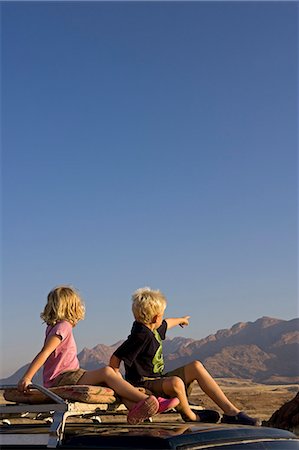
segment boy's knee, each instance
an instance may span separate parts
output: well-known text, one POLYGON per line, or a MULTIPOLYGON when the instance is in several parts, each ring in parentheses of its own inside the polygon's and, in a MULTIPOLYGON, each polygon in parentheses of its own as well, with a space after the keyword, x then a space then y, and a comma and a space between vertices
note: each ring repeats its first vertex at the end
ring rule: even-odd
POLYGON ((199 371, 200 370, 203 368, 203 364, 200 361, 196 360, 191 363, 191 364, 195 370, 199 371))
POLYGON ((176 376, 172 376, 170 382, 172 387, 175 392, 179 392, 183 390, 185 390, 185 386, 183 381, 180 377, 176 376))

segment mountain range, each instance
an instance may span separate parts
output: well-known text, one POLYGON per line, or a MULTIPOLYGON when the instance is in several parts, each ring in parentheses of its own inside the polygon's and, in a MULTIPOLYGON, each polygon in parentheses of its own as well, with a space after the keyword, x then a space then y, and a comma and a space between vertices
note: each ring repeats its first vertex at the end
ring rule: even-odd
MULTIPOLYGON (((285 320, 267 317, 262 317, 253 322, 240 322, 227 329, 222 329, 211 335, 199 340, 178 337, 164 340, 163 349, 166 371, 179 367, 197 359, 202 362, 213 377, 222 377, 250 379, 255 382, 270 384, 280 384, 299 383, 299 318, 285 320)), ((93 349, 84 348, 78 355, 81 367, 90 370, 107 365, 112 354, 122 341, 110 345, 98 344, 93 349)), ((0 384, 16 384, 29 365, 25 365, 8 378, 0 380, 0 384)), ((41 375, 39 372, 33 381, 41 383, 41 375)))

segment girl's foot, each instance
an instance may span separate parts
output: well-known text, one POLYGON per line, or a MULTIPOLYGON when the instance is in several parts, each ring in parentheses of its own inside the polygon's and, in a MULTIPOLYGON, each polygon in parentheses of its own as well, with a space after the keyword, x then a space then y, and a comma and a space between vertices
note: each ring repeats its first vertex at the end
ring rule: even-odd
POLYGON ((176 397, 168 399, 162 397, 158 397, 159 407, 157 414, 164 412, 168 410, 176 407, 180 402, 178 398, 176 397))
POLYGON ((135 425, 140 423, 149 418, 158 412, 159 407, 159 403, 156 397, 152 395, 143 400, 142 400, 135 405, 128 413, 127 418, 127 422, 130 424, 135 425))

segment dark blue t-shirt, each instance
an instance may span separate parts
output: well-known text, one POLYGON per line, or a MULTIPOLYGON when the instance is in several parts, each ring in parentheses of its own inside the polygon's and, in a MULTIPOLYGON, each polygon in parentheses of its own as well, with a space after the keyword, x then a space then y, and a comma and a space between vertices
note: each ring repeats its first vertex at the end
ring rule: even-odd
POLYGON ((162 350, 162 342, 165 338, 167 327, 167 323, 164 319, 161 325, 157 330, 152 331, 142 323, 135 321, 133 324, 131 332, 127 339, 113 354, 124 362, 125 368, 125 376, 126 380, 135 385, 143 381, 145 377, 151 377, 152 378, 159 377, 163 374, 164 364, 162 350))

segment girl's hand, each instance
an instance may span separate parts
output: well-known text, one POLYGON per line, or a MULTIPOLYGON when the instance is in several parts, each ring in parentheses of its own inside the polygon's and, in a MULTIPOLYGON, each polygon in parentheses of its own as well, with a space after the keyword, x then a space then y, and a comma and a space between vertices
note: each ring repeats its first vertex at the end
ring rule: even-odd
POLYGON ((18 384, 18 390, 23 393, 28 391, 28 387, 32 382, 33 381, 29 378, 24 377, 24 378, 21 379, 18 384))
POLYGON ((179 322, 180 327, 188 326, 189 324, 189 320, 191 316, 183 316, 181 319, 180 324, 179 322))
POLYGON ((32 383, 32 379, 37 372, 43 365, 53 351, 57 348, 60 343, 62 338, 57 335, 53 335, 48 338, 45 343, 41 351, 38 353, 21 379, 18 384, 18 390, 21 392, 29 392, 28 386, 32 383))

